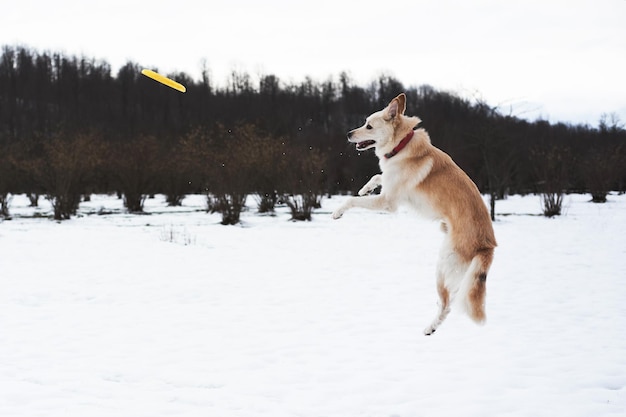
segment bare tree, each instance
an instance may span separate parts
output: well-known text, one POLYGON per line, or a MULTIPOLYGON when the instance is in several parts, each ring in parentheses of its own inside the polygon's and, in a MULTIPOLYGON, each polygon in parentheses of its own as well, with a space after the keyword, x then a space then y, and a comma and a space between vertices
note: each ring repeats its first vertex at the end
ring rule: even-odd
POLYGON ((478 133, 474 136, 473 140, 480 153, 483 164, 481 171, 486 179, 486 190, 489 194, 490 200, 490 212, 491 220, 495 222, 495 211, 496 201, 505 198, 506 191, 512 184, 519 165, 519 152, 514 142, 514 138, 504 130, 505 118, 499 115, 496 107, 491 107, 480 101, 476 106, 477 113, 476 122, 476 128, 478 133))

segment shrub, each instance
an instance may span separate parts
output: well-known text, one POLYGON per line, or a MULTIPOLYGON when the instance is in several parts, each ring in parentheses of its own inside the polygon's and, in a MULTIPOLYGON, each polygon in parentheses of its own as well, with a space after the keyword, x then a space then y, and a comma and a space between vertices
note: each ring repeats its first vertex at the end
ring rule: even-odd
POLYGON ((293 163, 289 164, 289 168, 285 173, 285 177, 286 191, 283 195, 283 200, 291 210, 291 220, 302 220, 311 221, 313 209, 320 207, 322 195, 324 194, 323 187, 325 176, 324 170, 326 159, 320 151, 310 148, 304 148, 292 147, 289 151, 288 157, 293 163))
POLYGON ((111 154, 111 164, 116 181, 117 188, 124 195, 124 205, 130 213, 142 213, 145 200, 149 194, 154 192, 155 179, 161 162, 160 157, 160 148, 155 136, 140 136, 130 142, 116 145, 111 154))
POLYGON ((10 193, 15 191, 16 186, 19 174, 18 173, 17 163, 14 157, 12 150, 8 147, 2 149, 2 153, 0 153, 0 219, 11 219, 9 208, 12 198, 10 193))
MULTIPOLYGON (((270 136, 262 133, 257 133, 257 136, 249 140, 247 144, 250 150, 250 156, 252 188, 256 194, 257 207, 258 213, 274 213, 275 207, 279 200, 279 194, 278 190, 284 188, 284 182, 288 167, 287 152, 288 146, 283 138, 270 136)), ((257 128, 253 130, 257 132, 257 128)))
POLYGON ((0 192, 0 219, 3 219, 7 220, 11 219, 9 208, 12 198, 12 196, 8 193, 0 192))
POLYGON ((253 179, 254 175, 253 162, 254 151, 248 146, 254 138, 253 127, 245 125, 229 130, 220 125, 214 135, 214 140, 210 142, 210 151, 206 157, 206 169, 208 180, 208 206, 210 212, 217 212, 222 214, 221 224, 232 225, 239 223, 241 213, 244 208, 247 197, 253 190, 253 179))
POLYGON ((163 156, 161 166, 159 170, 161 187, 166 197, 166 201, 169 206, 180 206, 185 196, 196 188, 200 186, 200 181, 198 181, 197 168, 202 162, 202 154, 197 155, 194 150, 188 149, 188 137, 182 137, 177 143, 170 147, 163 156))
POLYGON ((546 192, 541 194, 541 201, 543 209, 543 214, 547 217, 551 217, 561 215, 562 205, 564 193, 560 192, 546 192))
POLYGON ((623 164, 624 159, 623 146, 614 146, 612 147, 606 147, 597 149, 585 155, 582 164, 582 174, 587 190, 592 194, 592 202, 597 203, 603 203, 607 201, 606 196, 616 184, 622 172, 624 171, 623 164))
POLYGON ((263 193, 258 191, 256 198, 257 204, 257 209, 258 213, 272 213, 275 211, 275 207, 279 200, 278 195, 275 191, 267 192, 263 193))
POLYGON ((247 194, 224 193, 216 196, 210 195, 208 197, 208 211, 211 213, 220 213, 222 216, 221 225, 234 225, 240 222, 240 215, 245 206, 247 194))
POLYGON ((292 218, 299 220, 310 220, 313 208, 319 207, 323 186, 325 159, 319 151, 288 144, 283 138, 271 136, 253 125, 247 124, 230 129, 218 125, 212 132, 195 131, 189 134, 180 143, 183 165, 192 167, 198 179, 192 180, 201 183, 207 194, 207 206, 209 212, 222 214, 222 224, 229 225, 238 223, 249 194, 257 194, 258 212, 273 212, 276 203, 280 200, 285 201, 292 211, 292 218))
POLYGON ((311 221, 313 209, 320 207, 321 199, 321 195, 313 193, 306 193, 304 194, 284 196, 285 204, 290 208, 291 214, 291 220, 298 221, 311 221))
POLYGON ((543 214, 547 217, 552 217, 561 214, 562 205, 564 193, 567 188, 569 179, 569 170, 573 163, 573 158, 570 149, 565 147, 553 146, 549 148, 535 148, 531 153, 533 160, 538 189, 541 196, 541 200, 543 208, 543 214))
POLYGON ((45 191, 46 198, 50 200, 53 207, 55 220, 65 220, 76 214, 82 195, 95 169, 101 162, 105 147, 99 139, 89 134, 78 134, 68 136, 60 135, 44 144, 43 149, 44 156, 33 163, 32 167, 38 182, 45 191))

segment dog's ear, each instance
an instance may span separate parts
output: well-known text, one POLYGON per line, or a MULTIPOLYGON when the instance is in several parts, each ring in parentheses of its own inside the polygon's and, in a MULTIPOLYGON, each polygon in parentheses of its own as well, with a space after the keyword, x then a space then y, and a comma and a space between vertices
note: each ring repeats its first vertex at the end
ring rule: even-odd
POLYGON ((406 109, 406 97, 404 93, 401 93, 395 98, 390 102, 386 109, 385 115, 385 119, 389 121, 390 120, 394 119, 399 115, 403 115, 406 109))

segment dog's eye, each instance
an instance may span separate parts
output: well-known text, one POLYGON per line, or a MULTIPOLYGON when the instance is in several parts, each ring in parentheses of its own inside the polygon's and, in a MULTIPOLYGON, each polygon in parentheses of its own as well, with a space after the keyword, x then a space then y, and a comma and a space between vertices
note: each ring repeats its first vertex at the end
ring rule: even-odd
POLYGON ((369 124, 367 124, 366 127, 366 129, 370 130, 370 129, 374 128, 369 124))

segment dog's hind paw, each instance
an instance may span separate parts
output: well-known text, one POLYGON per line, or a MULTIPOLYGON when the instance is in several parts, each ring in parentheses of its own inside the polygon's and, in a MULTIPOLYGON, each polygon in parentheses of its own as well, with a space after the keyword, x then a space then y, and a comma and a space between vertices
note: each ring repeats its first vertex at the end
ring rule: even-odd
POLYGON ((332 218, 336 220, 337 219, 341 218, 344 212, 344 210, 338 209, 332 213, 332 218))
POLYGON ((429 336, 435 333, 436 329, 437 328, 433 328, 433 326, 429 326, 425 329, 424 330, 424 335, 429 336))

